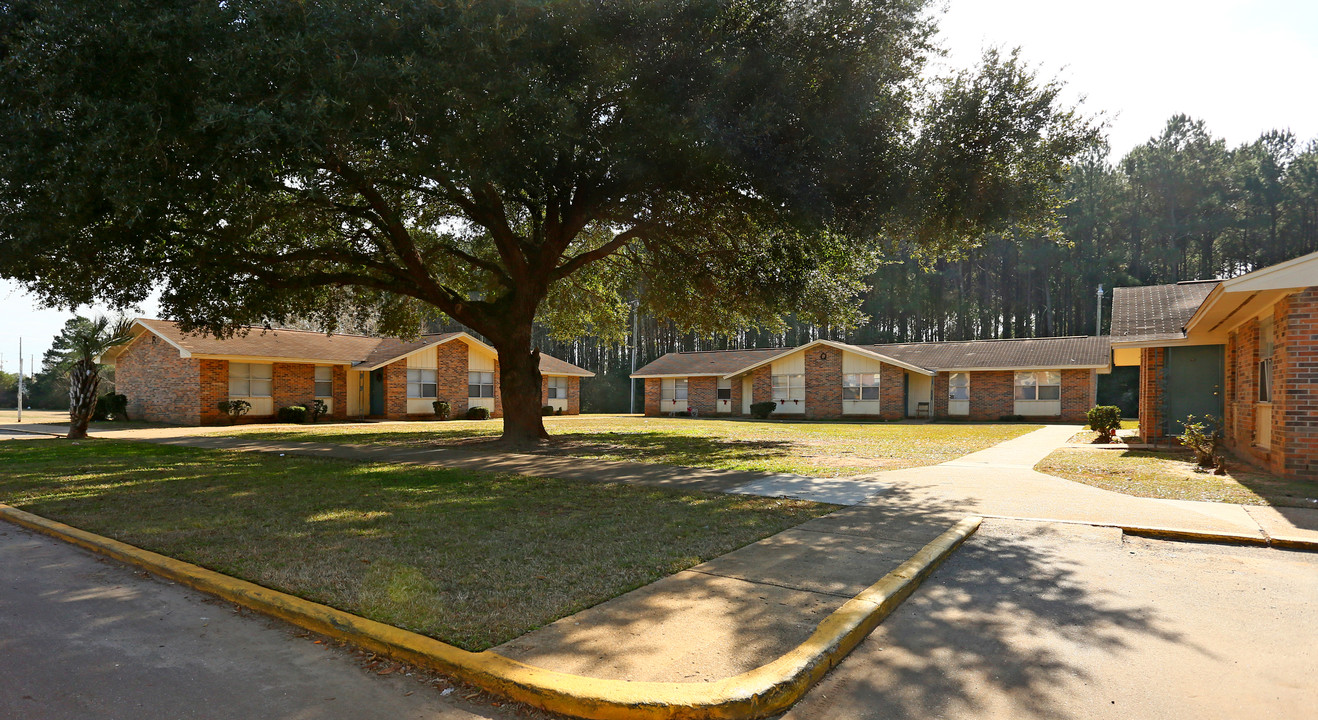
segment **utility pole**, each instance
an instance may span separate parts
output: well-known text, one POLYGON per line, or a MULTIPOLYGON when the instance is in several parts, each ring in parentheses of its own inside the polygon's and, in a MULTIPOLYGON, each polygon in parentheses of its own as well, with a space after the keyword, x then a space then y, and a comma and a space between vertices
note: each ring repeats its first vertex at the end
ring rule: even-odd
MULTIPOLYGON (((631 375, 636 372, 639 317, 638 302, 633 301, 633 324, 631 342, 631 375)), ((635 414, 635 379, 629 377, 629 400, 630 398, 629 410, 630 414, 635 414)))
POLYGON ((22 414, 24 399, 24 386, 22 346, 22 339, 20 336, 19 341, 19 361, 18 378, 17 401, 17 422, 22 423, 22 414))
POLYGON ((1095 336, 1102 336, 1102 326, 1103 304, 1104 290, 1102 284, 1099 284, 1097 292, 1097 303, 1096 326, 1095 336))

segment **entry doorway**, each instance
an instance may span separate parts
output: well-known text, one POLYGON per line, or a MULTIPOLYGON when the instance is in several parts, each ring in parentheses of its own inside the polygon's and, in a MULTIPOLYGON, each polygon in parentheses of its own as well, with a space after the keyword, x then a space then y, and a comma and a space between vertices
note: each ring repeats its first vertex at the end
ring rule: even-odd
POLYGON ((1164 431, 1169 437, 1184 433, 1184 419, 1193 414, 1198 420, 1210 415, 1221 421, 1223 408, 1222 385, 1224 378, 1224 346, 1220 345, 1168 347, 1164 372, 1166 377, 1164 397, 1166 412, 1164 416, 1164 431))
POLYGON ((369 401, 370 413, 373 416, 383 416, 385 412, 384 381, 384 369, 378 369, 370 373, 369 401))

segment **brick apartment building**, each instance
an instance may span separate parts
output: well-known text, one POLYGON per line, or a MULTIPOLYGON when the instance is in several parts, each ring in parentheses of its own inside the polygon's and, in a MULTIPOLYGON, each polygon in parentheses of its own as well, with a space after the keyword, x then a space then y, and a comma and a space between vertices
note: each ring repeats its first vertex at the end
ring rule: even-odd
POLYGON ((1113 298, 1112 342, 1115 365, 1141 367, 1140 422, 1142 435, 1152 440, 1180 434, 1187 416, 1219 418, 1225 444, 1238 455, 1282 476, 1318 478, 1318 252, 1227 280, 1194 281, 1168 285, 1116 289, 1113 298))
POLYGON ((632 377, 645 379, 645 414, 656 415, 692 411, 701 415, 749 416, 751 403, 775 401, 774 416, 812 419, 921 417, 994 421, 1013 416, 1080 423, 1096 398, 1098 374, 1110 372, 1111 354, 1107 337, 1050 338, 874 345, 853 345, 823 340, 792 348, 669 353, 638 370, 632 377))
MULTIPOLYGON (((487 407, 494 418, 503 415, 498 362, 494 349, 466 333, 429 334, 412 341, 278 329, 249 328, 249 332, 225 339, 184 333, 173 322, 141 318, 133 324, 133 340, 106 353, 100 361, 116 366, 116 390, 128 397, 131 418, 189 425, 218 423, 225 419, 218 406, 222 400, 243 399, 253 406, 243 422, 267 421, 282 407, 324 401, 332 419, 365 418, 400 419, 433 417, 433 402, 448 400, 453 418, 463 417, 472 406, 487 407)), ((541 354, 542 404, 573 415, 580 412, 580 379, 594 374, 550 355, 541 354)))

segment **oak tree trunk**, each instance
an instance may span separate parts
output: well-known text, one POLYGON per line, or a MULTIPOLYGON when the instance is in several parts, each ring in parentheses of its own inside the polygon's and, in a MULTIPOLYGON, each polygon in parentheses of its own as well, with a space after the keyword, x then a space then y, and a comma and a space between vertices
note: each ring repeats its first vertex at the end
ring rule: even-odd
POLYGON ((95 408, 100 379, 99 369, 95 362, 81 360, 74 365, 69 374, 70 390, 70 424, 67 439, 79 439, 86 438, 88 425, 95 408))
POLYGON ((539 350, 531 348, 530 327, 523 332, 515 332, 513 337, 496 344, 500 374, 500 388, 503 410, 503 440, 515 444, 535 444, 549 438, 544 426, 541 411, 542 381, 539 366, 540 357, 539 350))

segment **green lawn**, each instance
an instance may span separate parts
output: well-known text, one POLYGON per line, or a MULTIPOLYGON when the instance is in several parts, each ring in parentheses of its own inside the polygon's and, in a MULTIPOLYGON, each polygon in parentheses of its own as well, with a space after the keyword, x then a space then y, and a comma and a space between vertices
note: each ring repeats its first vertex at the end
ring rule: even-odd
POLYGON ((582 483, 508 475, 207 450, 107 440, 81 442, 8 440, 0 443, 0 501, 84 529, 475 650, 484 649, 622 593, 833 510, 833 506, 791 500, 684 492, 622 485, 582 483))
MULTIPOLYGON (((949 423, 921 424, 819 422, 809 423, 657 418, 626 416, 546 417, 545 424, 554 440, 536 452, 577 457, 657 463, 707 468, 792 473, 820 477, 844 476, 944 462, 1038 429, 1038 425, 949 423)), ((279 428, 231 428, 220 432, 252 438, 402 446, 459 446, 496 437, 503 431, 500 420, 405 423, 349 424, 279 428)))
POLYGON ((1221 476, 1196 471, 1192 453, 1185 451, 1109 450, 1069 449, 1063 448, 1053 453, 1035 467, 1038 471, 1105 489, 1141 497, 1207 501, 1241 504, 1314 507, 1309 499, 1318 498, 1318 482, 1285 480, 1259 472, 1238 461, 1228 463, 1229 475, 1221 476))

